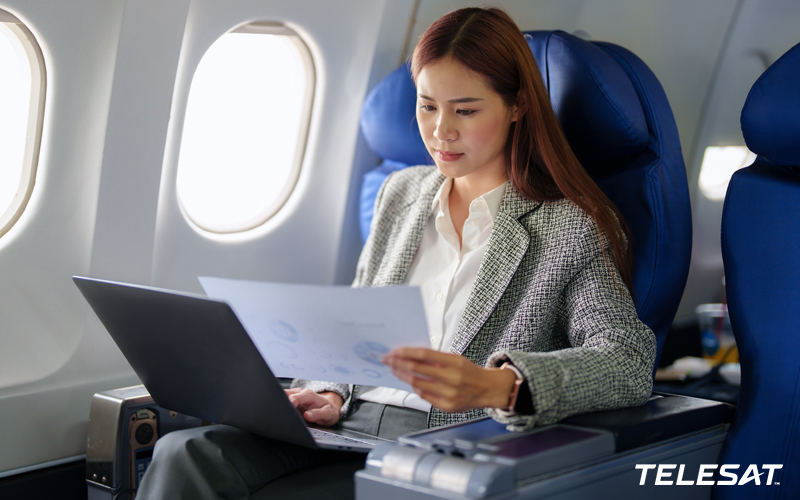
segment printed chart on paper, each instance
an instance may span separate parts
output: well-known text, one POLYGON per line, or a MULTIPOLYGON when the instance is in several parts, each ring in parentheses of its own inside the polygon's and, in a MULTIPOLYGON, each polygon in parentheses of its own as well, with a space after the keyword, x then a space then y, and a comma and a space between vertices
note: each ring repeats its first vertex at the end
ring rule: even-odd
POLYGON ((429 346, 426 320, 419 289, 405 286, 366 288, 286 284, 207 277, 199 277, 201 283, 209 298, 226 301, 230 305, 276 376, 389 387, 410 390, 408 385, 395 377, 379 359, 396 346, 429 346))

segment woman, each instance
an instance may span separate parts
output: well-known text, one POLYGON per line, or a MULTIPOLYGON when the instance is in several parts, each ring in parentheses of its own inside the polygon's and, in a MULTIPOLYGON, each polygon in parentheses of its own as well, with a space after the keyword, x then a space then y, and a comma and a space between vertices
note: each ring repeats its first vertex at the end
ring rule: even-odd
MULTIPOLYGON (((641 404, 650 396, 655 337, 638 319, 630 294, 631 266, 627 231, 618 212, 582 169, 561 132, 527 43, 513 21, 499 9, 468 8, 449 13, 434 23, 422 37, 412 56, 412 73, 418 90, 417 115, 421 135, 437 166, 404 169, 388 177, 377 197, 372 231, 360 258, 354 286, 420 285, 431 334, 431 348, 399 348, 383 358, 396 375, 414 387, 413 395, 399 390, 297 380, 288 396, 309 423, 342 426, 389 438, 414 430, 472 419, 486 414, 519 430, 556 421, 577 413, 641 404)), ((138 496, 245 497, 277 477, 305 468, 344 460, 344 454, 313 452, 259 438, 237 430, 219 426, 197 431, 174 433, 159 441, 151 468, 138 496), (211 471, 215 477, 205 478, 201 470, 211 471), (212 463, 210 456, 229 458, 212 463)))

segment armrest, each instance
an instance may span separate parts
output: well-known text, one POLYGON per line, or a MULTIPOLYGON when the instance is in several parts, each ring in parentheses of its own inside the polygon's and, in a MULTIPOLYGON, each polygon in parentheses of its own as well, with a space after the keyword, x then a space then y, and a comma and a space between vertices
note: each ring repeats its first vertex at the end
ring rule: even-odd
POLYGON ((620 452, 695 432, 714 426, 731 423, 736 406, 727 403, 671 394, 655 393, 653 397, 641 406, 582 414, 565 419, 561 423, 583 427, 610 431, 615 437, 615 451, 620 452))

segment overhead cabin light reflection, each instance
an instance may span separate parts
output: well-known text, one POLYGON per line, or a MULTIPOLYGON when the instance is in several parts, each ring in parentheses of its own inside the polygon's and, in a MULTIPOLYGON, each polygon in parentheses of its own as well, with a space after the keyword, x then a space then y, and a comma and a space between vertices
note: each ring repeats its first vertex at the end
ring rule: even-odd
POLYGON ((703 159, 698 183, 701 191, 706 198, 715 201, 724 200, 730 179, 734 172, 753 163, 757 156, 748 150, 746 146, 713 146, 706 148, 703 159))
POLYGON ((176 183, 179 201, 187 217, 200 228, 213 233, 230 233, 246 231, 262 224, 278 211, 294 188, 303 156, 314 81, 310 57, 298 36, 285 28, 264 23, 244 32, 233 32, 222 36, 208 49, 196 70, 189 93, 181 142, 176 183))

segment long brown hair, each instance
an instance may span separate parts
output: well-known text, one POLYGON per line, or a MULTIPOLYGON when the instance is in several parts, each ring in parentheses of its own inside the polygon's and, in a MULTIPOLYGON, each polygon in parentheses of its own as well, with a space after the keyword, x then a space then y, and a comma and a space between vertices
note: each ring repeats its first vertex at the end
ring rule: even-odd
MULTIPOLYGON (((632 293, 632 253, 630 249, 630 233, 620 212, 589 176, 572 151, 562 131, 551 104, 535 60, 524 36, 511 18, 502 10, 495 8, 465 8, 448 13, 432 24, 422 36, 412 56, 411 71, 415 80, 423 67, 447 57, 451 57, 476 73, 482 75, 493 90, 499 94, 507 106, 518 105, 519 118, 511 127, 506 151, 509 167, 508 176, 513 185, 523 196, 536 201, 554 200, 568 198, 594 219, 598 229, 598 235, 607 239, 613 251, 614 262, 626 287, 632 293)), ((605 246, 601 244, 606 262, 609 261, 605 246)))

